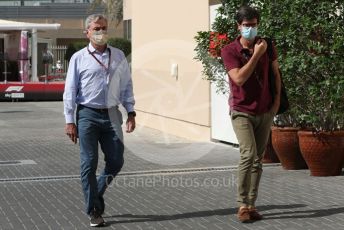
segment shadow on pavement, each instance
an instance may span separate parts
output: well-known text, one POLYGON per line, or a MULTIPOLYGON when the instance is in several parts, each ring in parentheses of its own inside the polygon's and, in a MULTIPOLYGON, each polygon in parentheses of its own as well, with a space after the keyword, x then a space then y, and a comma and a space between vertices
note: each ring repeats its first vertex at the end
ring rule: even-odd
POLYGON ((270 213, 264 214, 264 218, 265 220, 278 219, 286 219, 305 218, 312 218, 323 217, 337 214, 342 213, 344 212, 344 207, 335 207, 337 208, 321 209, 305 210, 284 212, 270 213))
POLYGON ((0 113, 29 113, 33 111, 22 111, 16 110, 13 110, 9 111, 0 111, 0 113))
MULTIPOLYGON (((123 220, 107 220, 107 225, 115 224, 128 223, 151 222, 157 221, 176 220, 192 218, 206 217, 213 216, 220 216, 233 215, 237 213, 237 208, 230 208, 226 209, 220 209, 204 211, 201 211, 185 213, 169 215, 141 215, 127 214, 108 216, 103 216, 107 219, 112 218, 126 218, 123 220)), ((308 205, 300 204, 293 204, 289 205, 268 205, 256 207, 261 211, 264 211, 274 209, 285 209, 300 208, 305 207, 308 205)))

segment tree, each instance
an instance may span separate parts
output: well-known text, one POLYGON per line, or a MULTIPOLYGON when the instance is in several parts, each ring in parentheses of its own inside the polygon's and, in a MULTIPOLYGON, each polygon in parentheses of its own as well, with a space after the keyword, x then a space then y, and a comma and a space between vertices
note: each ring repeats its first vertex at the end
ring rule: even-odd
POLYGON ((122 23, 123 17, 123 0, 94 0, 91 6, 92 8, 93 9, 99 6, 103 6, 105 10, 104 9, 104 13, 110 20, 114 20, 116 22, 116 26, 118 26, 121 21, 122 23))

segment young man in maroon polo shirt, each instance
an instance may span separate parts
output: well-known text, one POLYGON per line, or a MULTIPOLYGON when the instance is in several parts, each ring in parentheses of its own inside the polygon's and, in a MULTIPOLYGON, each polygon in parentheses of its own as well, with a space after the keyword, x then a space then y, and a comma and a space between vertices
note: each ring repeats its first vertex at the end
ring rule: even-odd
POLYGON ((237 138, 239 142, 240 154, 240 160, 238 168, 238 202, 239 208, 237 216, 241 222, 250 222, 262 219, 255 206, 257 197, 259 184, 262 172, 262 161, 263 155, 268 139, 273 118, 278 110, 280 93, 280 77, 278 69, 277 54, 273 46, 273 68, 276 78, 276 93, 274 102, 272 102, 272 97, 269 90, 268 69, 269 71, 269 60, 266 41, 257 36, 258 27, 260 16, 257 10, 248 6, 242 6, 238 11, 236 15, 236 19, 240 35, 231 43, 223 48, 221 54, 225 66, 228 72, 230 83, 230 91, 231 95, 229 101, 232 123, 237 138))

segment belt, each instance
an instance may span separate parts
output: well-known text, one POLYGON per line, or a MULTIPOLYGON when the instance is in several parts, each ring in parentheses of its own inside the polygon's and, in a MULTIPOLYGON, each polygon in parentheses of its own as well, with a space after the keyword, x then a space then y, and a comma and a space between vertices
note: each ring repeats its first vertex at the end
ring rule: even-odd
POLYGON ((99 113, 106 113, 112 108, 93 108, 82 105, 79 105, 80 108, 84 108, 82 107, 90 109, 99 113))

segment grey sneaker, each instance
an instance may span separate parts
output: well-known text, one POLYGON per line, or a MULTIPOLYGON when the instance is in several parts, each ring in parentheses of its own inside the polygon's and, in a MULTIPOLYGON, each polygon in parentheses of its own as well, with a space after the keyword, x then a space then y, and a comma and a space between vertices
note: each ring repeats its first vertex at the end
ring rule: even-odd
POLYGON ((90 226, 93 227, 97 227, 104 226, 105 224, 105 222, 101 215, 96 212, 92 212, 90 215, 90 226))

